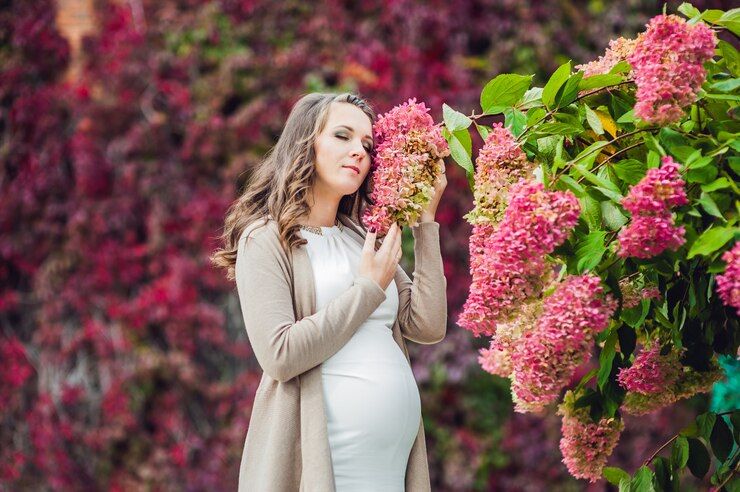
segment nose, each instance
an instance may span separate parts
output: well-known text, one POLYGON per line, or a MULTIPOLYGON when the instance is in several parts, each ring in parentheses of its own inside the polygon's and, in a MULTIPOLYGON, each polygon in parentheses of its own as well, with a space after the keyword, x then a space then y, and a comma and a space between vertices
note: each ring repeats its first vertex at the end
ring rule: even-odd
POLYGON ((361 147, 359 148, 353 148, 350 153, 350 156, 354 158, 360 158, 362 157, 365 150, 365 149, 361 147))

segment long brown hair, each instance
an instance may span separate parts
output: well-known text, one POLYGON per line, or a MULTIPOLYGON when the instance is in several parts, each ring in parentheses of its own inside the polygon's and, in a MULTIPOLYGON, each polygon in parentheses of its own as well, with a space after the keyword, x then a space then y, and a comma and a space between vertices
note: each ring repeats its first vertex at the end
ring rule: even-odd
MULTIPOLYGON (((299 218, 309 213, 310 209, 307 198, 315 178, 315 157, 314 142, 327 123, 331 102, 343 102, 353 104, 362 110, 370 119, 371 123, 375 123, 375 113, 368 103, 354 94, 313 93, 305 95, 295 103, 288 117, 281 135, 273 148, 269 150, 261 163, 257 166, 243 192, 230 207, 226 214, 224 230, 221 236, 223 247, 215 251, 211 258, 212 264, 227 269, 227 278, 233 281, 239 238, 247 226, 256 220, 263 219, 266 225, 269 216, 277 222, 282 246, 289 253, 293 248, 308 243, 299 234, 299 218)), ((340 200, 338 214, 345 214, 364 229, 360 219, 360 212, 366 202, 370 203, 368 184, 371 171, 355 194, 345 196, 340 200)))

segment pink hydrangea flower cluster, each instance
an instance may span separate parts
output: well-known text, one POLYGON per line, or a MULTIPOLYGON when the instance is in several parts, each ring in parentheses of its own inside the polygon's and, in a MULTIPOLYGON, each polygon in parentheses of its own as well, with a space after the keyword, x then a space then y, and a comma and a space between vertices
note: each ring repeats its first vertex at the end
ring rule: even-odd
POLYGON ((713 57, 717 39, 713 31, 702 22, 691 25, 677 15, 660 15, 651 19, 645 32, 639 39, 628 59, 637 88, 637 102, 634 109, 636 116, 648 122, 662 126, 677 122, 684 116, 683 108, 693 103, 696 99, 696 94, 707 76, 703 64, 713 57))
POLYGON ((510 203, 497 229, 488 224, 475 224, 470 242, 472 281, 468 298, 457 322, 460 326, 469 330, 476 336, 494 334, 497 323, 509 320, 521 302, 538 294, 551 274, 544 257, 565 241, 570 232, 577 222, 580 210, 577 198, 570 192, 546 191, 541 183, 522 180, 510 188, 510 203))
POLYGON ((418 103, 413 98, 380 116, 374 126, 376 149, 373 164, 372 188, 370 197, 373 202, 363 213, 363 222, 368 227, 375 227, 380 235, 385 234, 394 221, 402 225, 415 225, 425 207, 433 197, 435 181, 442 171, 442 159, 451 153, 439 127, 435 125, 424 102, 418 103))
POLYGON ((464 217, 471 223, 484 222, 498 223, 502 217, 508 201, 508 191, 510 187, 521 179, 530 177, 534 168, 535 164, 527 160, 526 154, 522 150, 511 132, 500 123, 494 123, 476 159, 476 171, 474 181, 474 196, 475 208, 464 217))
POLYGON ((690 367, 684 367, 680 362, 681 350, 674 348, 668 354, 660 355, 660 347, 658 343, 654 344, 643 349, 636 357, 631 367, 619 370, 618 379, 620 385, 628 390, 622 405, 622 410, 627 414, 640 415, 650 413, 673 404, 682 399, 691 397, 698 393, 710 391, 714 383, 723 377, 723 373, 720 367, 714 361, 710 370, 702 372, 697 371, 690 367))
POLYGON ((480 349, 478 361, 483 369, 492 374, 504 377, 510 377, 512 369, 511 355, 517 342, 524 333, 536 326, 537 320, 542 311, 542 299, 536 298, 524 302, 520 307, 515 317, 511 320, 497 325, 495 334, 492 338, 489 349, 480 349))
POLYGON ((624 278, 619 281, 619 286, 622 296, 622 307, 625 309, 629 309, 637 306, 644 299, 660 299, 662 295, 657 287, 653 284, 649 284, 642 287, 639 287, 635 281, 631 279, 624 278))
POLYGON ((661 355, 661 346, 657 342, 645 348, 635 357, 633 364, 629 367, 620 369, 617 379, 620 385, 627 390, 647 395, 661 392, 667 387, 674 385, 682 371, 682 367, 674 350, 665 355, 661 355))
POLYGON ((512 369, 511 361, 509 352, 498 348, 492 340, 489 348, 483 348, 479 350, 478 362, 485 371, 491 374, 503 377, 509 377, 512 369))
POLYGON ((588 63, 575 66, 575 69, 584 71, 584 78, 602 74, 608 74, 619 62, 627 60, 634 50, 638 39, 626 39, 620 36, 619 38, 609 41, 609 45, 604 55, 595 60, 588 63))
POLYGON ((558 286, 552 295, 544 300, 543 311, 534 328, 525 332, 515 344, 511 355, 512 367, 512 395, 518 412, 538 412, 558 398, 563 387, 568 384, 576 368, 586 361, 591 352, 594 336, 607 327, 616 307, 616 303, 612 296, 605 294, 599 277, 591 274, 570 276, 558 286))
POLYGON ((592 421, 586 409, 574 409, 575 396, 569 391, 564 398, 564 402, 560 407, 558 412, 562 417, 560 448, 563 457, 563 461, 571 475, 580 479, 587 479, 591 482, 597 482, 602 476, 602 471, 619 440, 624 424, 620 419, 610 418, 603 418, 596 422, 592 421))
POLYGON ((740 241, 732 249, 727 251, 722 255, 722 259, 725 260, 727 265, 724 273, 716 276, 717 291, 725 305, 736 308, 738 316, 740 313, 740 241))
POLYGON ((688 367, 683 367, 674 383, 663 387, 660 391, 648 394, 637 392, 628 391, 623 402, 621 409, 624 413, 635 415, 642 415, 654 412, 660 409, 673 404, 682 399, 689 398, 699 393, 705 393, 710 391, 715 383, 723 378, 724 374, 720 367, 716 366, 706 372, 700 372, 688 367))
POLYGON ((667 249, 676 250, 685 242, 685 230, 683 226, 676 226, 670 208, 688 203, 684 187, 684 181, 680 178, 679 166, 669 155, 662 158, 662 167, 649 169, 645 177, 636 185, 631 188, 629 194, 622 200, 622 204, 632 215, 632 221, 618 234, 619 246, 619 255, 624 257, 651 258, 667 249))

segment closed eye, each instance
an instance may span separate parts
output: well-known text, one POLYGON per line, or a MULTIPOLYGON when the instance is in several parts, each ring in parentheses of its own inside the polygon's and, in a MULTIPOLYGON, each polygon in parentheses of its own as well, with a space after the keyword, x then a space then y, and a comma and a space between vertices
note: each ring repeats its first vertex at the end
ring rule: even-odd
MULTIPOLYGON (((373 149, 373 147, 371 146, 363 146, 366 151, 366 152, 371 153, 373 149)), ((338 138, 342 140, 349 140, 349 138, 345 136, 341 135, 334 135, 338 138)))

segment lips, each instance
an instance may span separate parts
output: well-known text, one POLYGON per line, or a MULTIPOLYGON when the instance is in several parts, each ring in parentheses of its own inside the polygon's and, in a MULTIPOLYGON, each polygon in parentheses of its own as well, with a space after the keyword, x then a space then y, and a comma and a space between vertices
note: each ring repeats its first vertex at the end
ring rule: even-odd
POLYGON ((360 171, 358 167, 349 165, 344 165, 346 166, 342 166, 342 167, 351 169, 355 171, 359 176, 360 172, 360 171))

